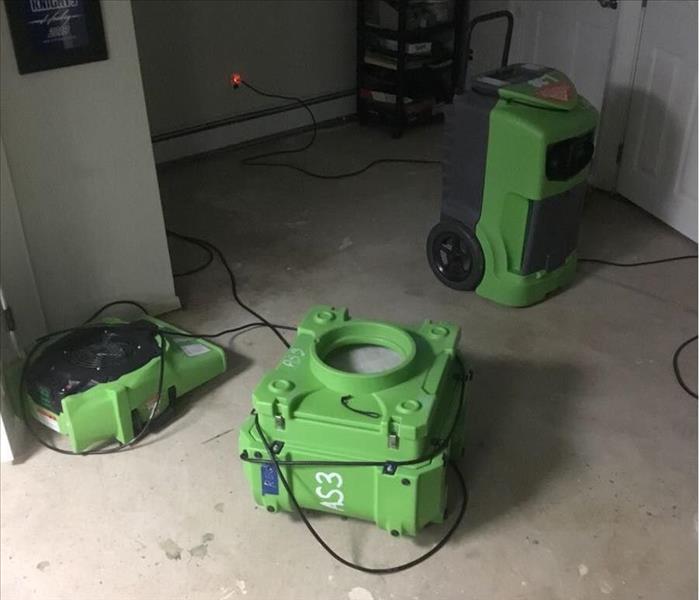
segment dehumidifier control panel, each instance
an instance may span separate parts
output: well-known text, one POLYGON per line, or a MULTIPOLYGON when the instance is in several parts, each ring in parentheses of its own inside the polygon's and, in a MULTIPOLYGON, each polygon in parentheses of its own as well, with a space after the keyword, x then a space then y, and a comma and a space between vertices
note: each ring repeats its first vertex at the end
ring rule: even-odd
POLYGON ((523 63, 505 66, 482 74, 473 79, 471 86, 472 90, 479 93, 534 106, 559 110, 570 110, 578 103, 578 96, 574 85, 563 73, 548 67, 523 63))

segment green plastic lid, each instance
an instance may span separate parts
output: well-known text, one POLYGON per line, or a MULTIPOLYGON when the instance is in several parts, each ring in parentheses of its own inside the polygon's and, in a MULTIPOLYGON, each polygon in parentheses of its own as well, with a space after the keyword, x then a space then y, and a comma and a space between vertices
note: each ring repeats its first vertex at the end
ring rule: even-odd
POLYGON ((473 88, 478 92, 498 96, 503 99, 542 108, 570 111, 578 104, 578 94, 574 85, 566 75, 557 70, 547 67, 522 63, 510 65, 481 75, 474 79, 473 88))

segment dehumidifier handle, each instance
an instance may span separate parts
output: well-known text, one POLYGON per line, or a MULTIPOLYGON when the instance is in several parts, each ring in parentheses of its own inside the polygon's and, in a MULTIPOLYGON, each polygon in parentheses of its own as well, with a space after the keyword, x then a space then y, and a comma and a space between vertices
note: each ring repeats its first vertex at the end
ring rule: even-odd
POLYGON ((467 26, 466 41, 466 65, 472 57, 471 39, 472 32, 475 26, 481 23, 502 18, 507 18, 507 29, 501 64, 502 68, 509 63, 509 56, 514 24, 514 17, 511 11, 507 10, 499 10, 480 15, 471 20, 467 26))

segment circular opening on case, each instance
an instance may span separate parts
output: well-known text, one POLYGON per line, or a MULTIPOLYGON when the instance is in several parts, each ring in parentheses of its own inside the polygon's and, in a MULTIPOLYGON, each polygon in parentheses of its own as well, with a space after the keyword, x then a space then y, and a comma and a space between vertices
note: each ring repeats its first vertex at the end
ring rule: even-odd
POLYGON ((310 352, 310 361, 312 372, 325 386, 346 394, 365 393, 394 386, 401 382, 409 371, 416 352, 415 342, 409 333, 395 326, 385 323, 366 321, 356 321, 330 330, 319 337, 310 352))
POLYGON ((323 359, 326 364, 333 368, 347 373, 374 374, 390 370, 403 363, 404 357, 393 349, 381 345, 366 343, 354 343, 346 345, 342 345, 331 350, 323 359))

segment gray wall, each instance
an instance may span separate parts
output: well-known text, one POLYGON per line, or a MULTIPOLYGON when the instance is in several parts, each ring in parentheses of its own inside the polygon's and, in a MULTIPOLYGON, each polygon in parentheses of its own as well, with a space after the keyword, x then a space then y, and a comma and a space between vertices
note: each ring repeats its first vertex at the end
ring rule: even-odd
POLYGON ((109 60, 19 76, 4 10, 0 10, 0 112, 2 139, 41 303, 50 329, 77 324, 99 305, 118 298, 129 298, 143 301, 158 310, 177 306, 165 235, 162 211, 150 140, 130 4, 121 0, 102 0, 109 60))
POLYGON ((133 0, 132 4, 149 118, 152 134, 160 134, 279 104, 280 101, 261 98, 244 89, 233 91, 229 84, 229 75, 238 70, 258 88, 286 95, 308 97, 353 88, 355 84, 355 34, 356 4, 351 0, 291 0, 237 1, 217 0, 133 0))

